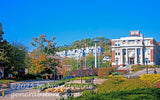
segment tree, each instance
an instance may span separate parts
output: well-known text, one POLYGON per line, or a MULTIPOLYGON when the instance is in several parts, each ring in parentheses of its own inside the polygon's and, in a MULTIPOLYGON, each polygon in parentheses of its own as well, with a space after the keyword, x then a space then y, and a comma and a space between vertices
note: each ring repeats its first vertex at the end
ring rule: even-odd
POLYGON ((51 40, 49 40, 47 39, 45 34, 41 34, 39 38, 35 37, 32 40, 34 41, 32 42, 31 43, 32 46, 36 47, 36 51, 35 49, 31 54, 32 62, 32 64, 30 68, 30 73, 37 74, 41 73, 42 74, 46 73, 50 74, 54 72, 54 66, 56 66, 59 62, 59 60, 54 59, 53 55, 54 56, 56 51, 56 47, 55 49, 56 42, 54 42, 55 38, 54 36, 51 40))
POLYGON ((92 65, 92 61, 96 60, 95 59, 94 55, 91 53, 87 55, 86 60, 87 58, 87 63, 86 63, 89 68, 90 66, 90 69, 92 65))
POLYGON ((26 50, 27 50, 25 46, 22 44, 14 42, 11 45, 8 41, 7 43, 7 40, 3 39, 3 36, 4 32, 2 30, 2 26, 0 22, 0 48, 1 52, 0 59, 1 63, 4 63, 0 66, 3 66, 5 68, 4 71, 4 77, 7 77, 9 73, 10 74, 13 74, 15 76, 22 76, 20 75, 24 74, 25 66, 25 62, 26 50))

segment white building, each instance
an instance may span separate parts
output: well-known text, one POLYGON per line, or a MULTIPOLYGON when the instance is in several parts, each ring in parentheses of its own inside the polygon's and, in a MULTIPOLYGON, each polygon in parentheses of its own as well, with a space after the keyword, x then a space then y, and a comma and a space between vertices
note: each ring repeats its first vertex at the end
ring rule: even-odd
MULTIPOLYGON (((92 47, 88 47, 79 49, 76 49, 65 51, 56 52, 56 55, 62 57, 74 58, 78 59, 82 57, 82 56, 86 56, 90 53, 94 53, 92 54, 95 55, 95 48, 93 45, 92 47)), ((98 53, 99 53, 103 52, 103 48, 99 46, 97 48, 98 53)))
POLYGON ((108 56, 104 56, 103 61, 111 61, 112 59, 108 56))
POLYGON ((131 64, 138 65, 142 65, 146 64, 146 58, 148 58, 148 65, 159 65, 160 63, 160 47, 159 45, 154 38, 147 38, 142 36, 144 35, 140 34, 140 31, 131 31, 129 37, 125 37, 118 39, 112 39, 112 66, 115 67, 117 65, 121 67, 124 67, 131 64), (118 59, 118 64, 116 64, 116 59, 118 59))

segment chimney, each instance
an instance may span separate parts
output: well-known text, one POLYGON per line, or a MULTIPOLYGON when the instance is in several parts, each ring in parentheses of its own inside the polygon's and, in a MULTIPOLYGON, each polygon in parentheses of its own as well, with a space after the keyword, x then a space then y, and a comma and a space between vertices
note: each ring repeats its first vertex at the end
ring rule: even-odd
POLYGON ((140 36, 140 31, 138 30, 136 31, 130 31, 130 36, 140 36))

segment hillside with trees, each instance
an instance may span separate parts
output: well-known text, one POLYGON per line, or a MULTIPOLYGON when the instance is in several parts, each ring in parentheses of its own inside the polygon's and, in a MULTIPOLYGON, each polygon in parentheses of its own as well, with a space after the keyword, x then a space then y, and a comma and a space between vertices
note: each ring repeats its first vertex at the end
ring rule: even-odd
MULTIPOLYGON (((100 37, 96 38, 100 41, 97 44, 97 46, 100 46, 104 48, 104 50, 103 54, 100 54, 100 56, 97 62, 98 65, 97 66, 103 67, 107 67, 111 66, 111 61, 109 61, 103 62, 103 57, 105 56, 109 56, 110 58, 112 54, 111 53, 111 40, 107 38, 103 37, 100 37)), ((69 50, 76 49, 84 48, 86 42, 87 47, 95 46, 94 38, 92 39, 88 38, 86 39, 78 40, 74 42, 72 42, 74 43, 70 45, 66 45, 57 47, 58 51, 65 51, 69 50)), ((65 59, 62 64, 65 65, 71 65, 71 70, 75 70, 80 68, 80 60, 77 61, 75 58, 67 58, 69 59, 65 59)), ((92 53, 91 53, 86 57, 87 61, 86 62, 87 68, 90 68, 91 66, 91 61, 95 61, 93 60, 95 59, 92 53)), ((85 65, 85 61, 84 59, 86 58, 82 57, 81 60, 83 60, 83 68, 85 65)))

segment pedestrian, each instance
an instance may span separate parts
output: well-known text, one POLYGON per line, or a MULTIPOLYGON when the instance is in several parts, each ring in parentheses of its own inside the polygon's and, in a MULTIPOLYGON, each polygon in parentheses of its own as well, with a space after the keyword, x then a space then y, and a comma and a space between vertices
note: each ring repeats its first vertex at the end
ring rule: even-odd
POLYGON ((154 74, 157 74, 157 72, 155 68, 154 69, 154 74))

